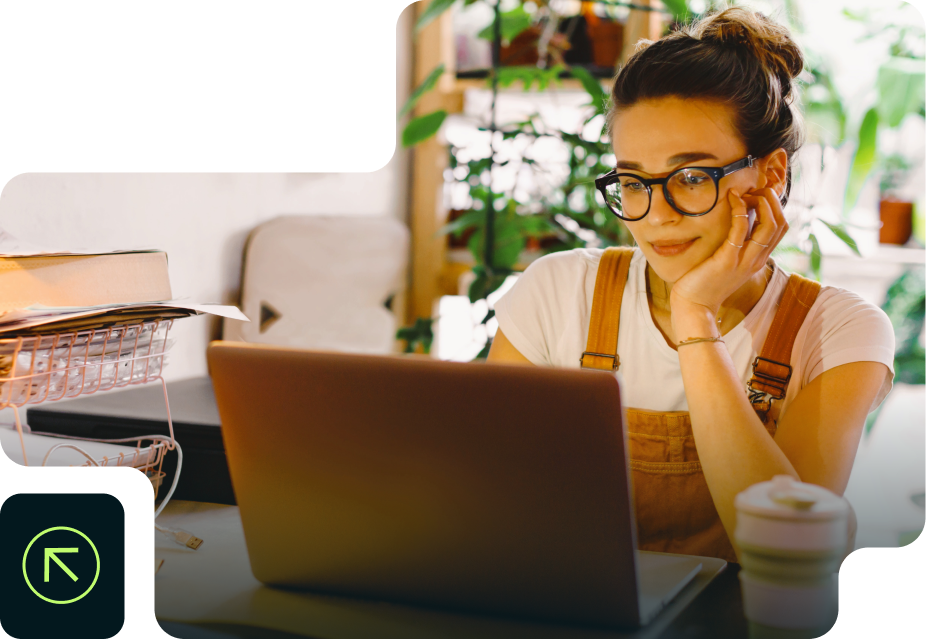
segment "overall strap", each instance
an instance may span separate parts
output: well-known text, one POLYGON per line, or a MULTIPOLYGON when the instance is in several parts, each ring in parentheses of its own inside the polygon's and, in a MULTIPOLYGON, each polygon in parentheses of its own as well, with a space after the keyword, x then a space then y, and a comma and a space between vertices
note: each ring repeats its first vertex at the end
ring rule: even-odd
POLYGON ((762 415, 766 414, 770 407, 772 399, 779 400, 783 399, 793 371, 790 365, 792 348, 797 334, 822 288, 820 284, 796 274, 791 274, 777 311, 760 354, 753 362, 753 374, 747 385, 750 390, 750 399, 756 411, 762 415))
POLYGON ((623 293, 628 277, 630 265, 633 255, 633 249, 628 247, 613 247, 605 250, 601 256, 596 278, 586 350, 580 358, 580 367, 609 371, 618 370, 620 365, 617 349, 620 315, 623 293))

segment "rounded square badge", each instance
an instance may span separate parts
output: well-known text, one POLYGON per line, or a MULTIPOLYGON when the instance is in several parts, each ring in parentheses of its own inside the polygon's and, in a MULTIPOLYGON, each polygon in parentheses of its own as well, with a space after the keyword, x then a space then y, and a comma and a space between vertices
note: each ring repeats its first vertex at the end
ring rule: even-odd
POLYGON ((117 634, 123 625, 125 604, 124 511, 118 498, 105 494, 17 494, 8 498, 0 508, 0 576, 4 585, 0 603, 0 623, 6 633, 17 639, 44 639, 50 637, 79 637, 83 639, 106 639, 117 634))

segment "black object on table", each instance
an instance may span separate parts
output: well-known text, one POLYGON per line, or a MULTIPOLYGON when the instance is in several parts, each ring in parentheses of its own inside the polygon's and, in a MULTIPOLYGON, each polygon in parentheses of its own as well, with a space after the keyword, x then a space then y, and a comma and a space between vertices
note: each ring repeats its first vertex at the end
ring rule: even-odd
MULTIPOLYGON (((729 563, 726 568, 660 633, 652 636, 645 627, 629 635, 631 637, 645 637, 649 639, 749 639, 748 623, 744 615, 742 598, 738 574, 741 566, 729 563)), ((301 635, 241 624, 213 623, 180 623, 158 620, 165 632, 179 639, 305 639, 312 635, 301 635)), ((627 633, 612 633, 602 632, 601 637, 613 636, 617 639, 628 638, 627 633)))
MULTIPOLYGON (((210 378, 202 377, 167 383, 167 387, 175 438, 182 447, 184 460, 180 477, 174 499, 235 505, 222 436, 219 416, 210 378)), ((120 391, 105 393, 29 408, 27 412, 27 423, 34 432, 102 439, 115 439, 151 435, 168 435, 167 415, 161 383, 152 383, 120 391)), ((176 452, 167 452, 163 467, 166 477, 158 496, 163 497, 173 478, 176 467, 176 452)))

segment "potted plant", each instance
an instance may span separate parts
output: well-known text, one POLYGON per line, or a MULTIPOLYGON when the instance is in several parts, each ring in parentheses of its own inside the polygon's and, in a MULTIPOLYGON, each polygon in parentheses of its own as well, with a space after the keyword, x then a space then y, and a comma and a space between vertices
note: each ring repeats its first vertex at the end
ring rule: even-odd
MULTIPOLYGON (((565 52, 569 50, 570 44, 566 35, 558 31, 559 16, 542 6, 532 14, 527 12, 521 4, 510 11, 500 13, 501 31, 500 64, 504 66, 520 66, 527 65, 549 67, 563 63, 565 52)), ((477 36, 490 41, 494 39, 494 22, 483 29, 477 36)))
POLYGON ((922 48, 926 35, 922 28, 888 23, 881 23, 869 12, 856 14, 846 9, 845 14, 848 18, 867 24, 868 32, 859 41, 887 36, 892 39, 888 56, 878 69, 874 104, 866 111, 856 135, 857 145, 849 175, 844 203, 844 212, 849 212, 856 204, 867 177, 876 165, 880 153, 884 151, 878 139, 879 130, 899 128, 906 116, 926 117, 926 61, 923 57, 922 48))
POLYGON ((593 8, 593 2, 583 2, 582 15, 585 19, 587 33, 591 41, 592 57, 593 62, 596 66, 614 69, 623 48, 624 25, 620 21, 606 17, 602 17, 596 14, 593 8))
POLYGON ((908 241, 912 232, 913 208, 913 202, 903 199, 900 195, 900 189, 906 180, 910 165, 904 157, 898 154, 892 154, 883 160, 880 183, 880 204, 879 208, 881 224, 879 239, 880 243, 902 245, 908 241))

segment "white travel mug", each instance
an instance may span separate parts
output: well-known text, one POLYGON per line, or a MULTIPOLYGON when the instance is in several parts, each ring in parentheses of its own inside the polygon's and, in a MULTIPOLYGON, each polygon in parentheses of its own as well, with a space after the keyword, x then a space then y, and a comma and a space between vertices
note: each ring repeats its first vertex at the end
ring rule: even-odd
POLYGON ((740 551, 741 569, 740 575, 745 615, 750 624, 750 636, 755 639, 788 637, 792 639, 818 637, 826 633, 835 623, 838 611, 837 572, 847 546, 847 520, 849 507, 846 500, 819 486, 799 482, 789 476, 775 476, 772 481, 755 484, 736 496, 737 522, 734 539, 740 551))

